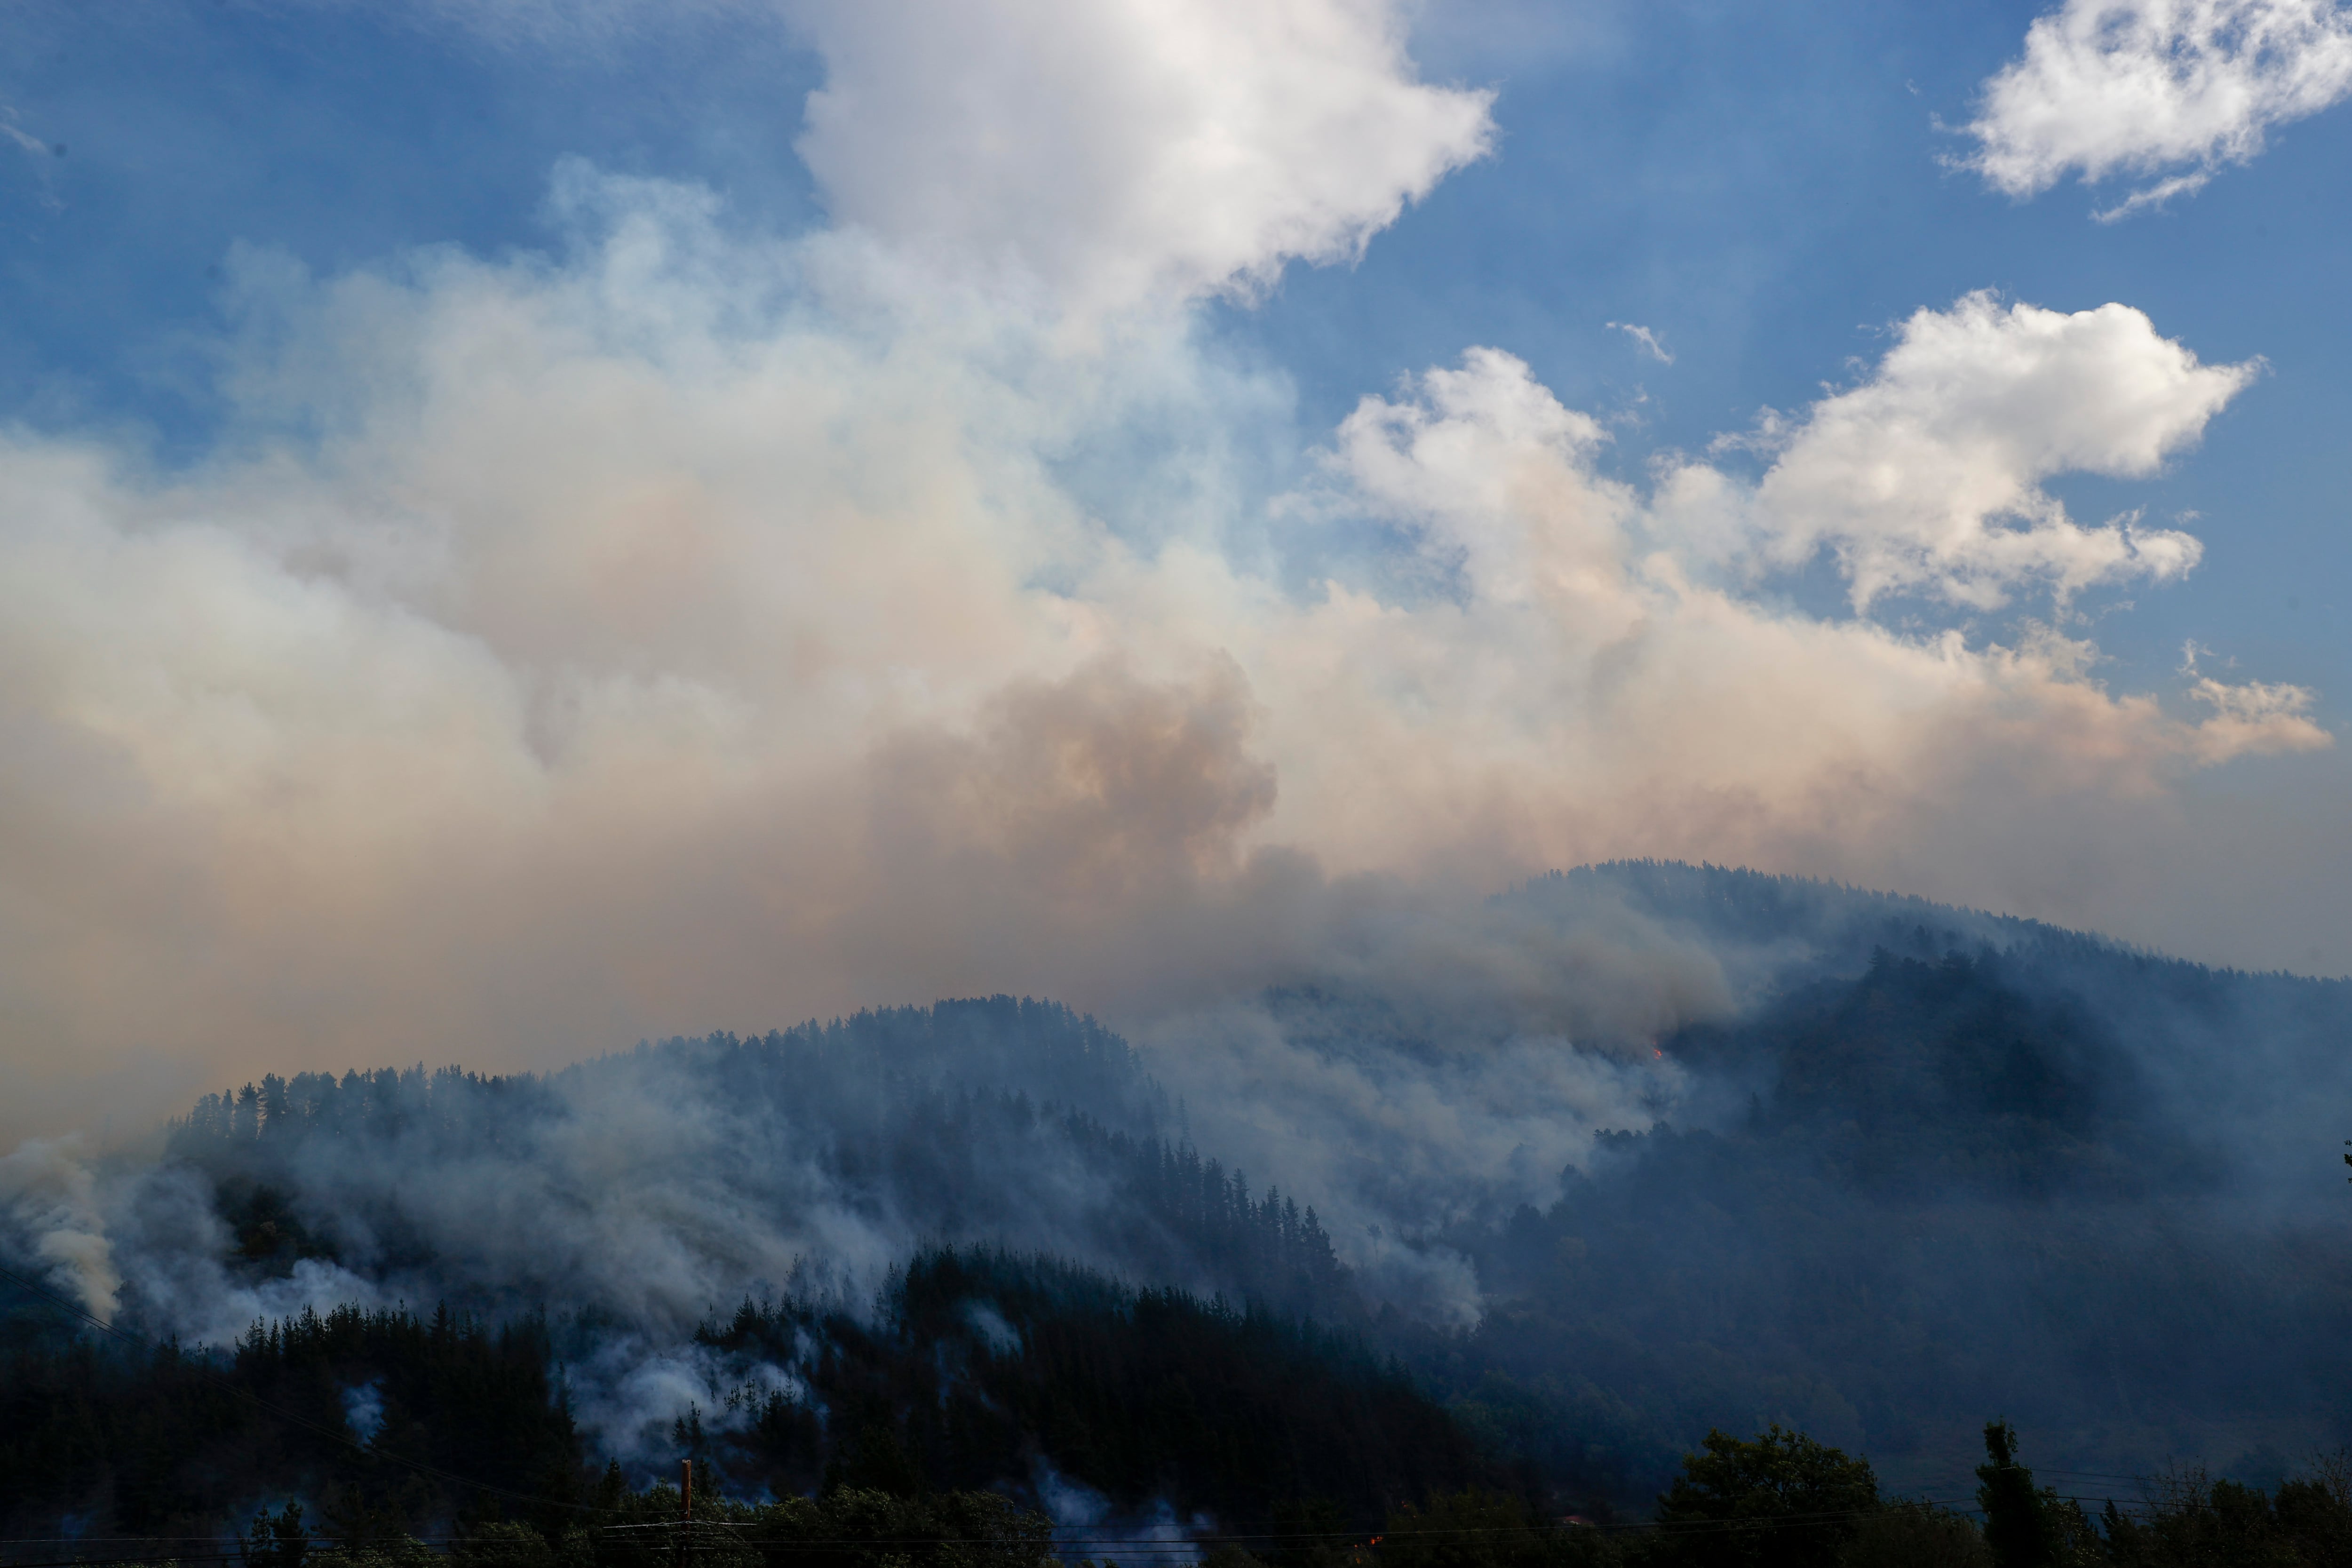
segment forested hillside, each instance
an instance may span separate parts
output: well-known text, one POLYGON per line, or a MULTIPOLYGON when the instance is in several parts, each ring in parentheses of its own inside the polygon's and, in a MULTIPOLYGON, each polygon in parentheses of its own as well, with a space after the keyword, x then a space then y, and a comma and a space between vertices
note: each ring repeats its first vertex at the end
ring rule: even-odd
POLYGON ((1597 869, 1657 911, 1741 942, 1807 939, 1738 1018, 1680 1029, 1657 1047, 1717 1088, 1688 1120, 1602 1131, 1552 1203, 1444 1237, 1476 1262, 1489 1309, 1473 1331, 1419 1335, 1411 1357, 1493 1443, 1591 1488, 1633 1497, 1655 1488, 1706 1425, 1784 1423, 1873 1456, 1906 1486, 1933 1487, 1987 1413, 2010 1415, 2082 1469, 2134 1475, 2187 1458, 2273 1485, 2294 1458, 2352 1441, 2352 1215, 2336 1156, 2352 1119, 2352 986, 2213 971, 2042 927, 1739 872, 1645 866, 1597 869))
MULTIPOLYGON (((1428 1491, 1488 1479, 1488 1471, 1452 1419, 1353 1336, 1170 1289, 1137 1289, 1064 1264, 994 1253, 920 1253, 871 1302, 751 1301, 698 1329, 685 1351, 710 1401, 635 1435, 637 1479, 691 1458, 715 1495, 812 1495, 846 1485, 911 1496, 957 1489, 1001 1489, 1028 1500, 1090 1495, 1105 1518, 1170 1510, 1255 1530, 1309 1499, 1363 1521, 1428 1491)), ((13 1537, 44 1537, 70 1519, 82 1535, 205 1538, 266 1498, 306 1497, 331 1534, 427 1530, 435 1521, 517 1514, 550 1532, 624 1479, 580 1430, 565 1371, 612 1352, 609 1324, 537 1313, 495 1325, 438 1307, 430 1315, 348 1308, 256 1325, 225 1354, 74 1333, 18 1293, 0 1387, 0 1522, 13 1537)))
POLYGON ((441 1529, 486 1517, 484 1497, 641 1496, 687 1457, 728 1497, 1001 1489, 1072 1530, 1102 1519, 1213 1533, 1312 1516, 1370 1531, 1399 1508, 1483 1485, 1537 1520, 1646 1518, 1709 1431, 1790 1430, 1870 1459, 1889 1491, 1950 1500, 1990 1416, 2018 1422, 2059 1473, 2128 1479, 2200 1463, 2233 1486, 2273 1492, 2310 1456, 2352 1440, 2352 1267, 2339 1150, 2352 1115, 2352 986, 2207 970, 2047 927, 1742 872, 1646 864, 1590 868, 1505 895, 1493 926, 1518 947, 1701 975, 1709 1002, 1643 1035, 1550 1033, 1523 990, 1447 1012, 1461 975, 1372 967, 1275 988, 1224 1021, 1213 1058, 1156 1035, 1148 1054, 1062 1006, 1005 998, 878 1012, 762 1036, 669 1040, 542 1077, 412 1069, 277 1077, 205 1099, 169 1131, 166 1156, 76 1176, 89 1202, 0 1214, 10 1266, 161 1349, 72 1331, 38 1298, 12 1296, 1 1455, 15 1531, 203 1534, 274 1498, 441 1529), (1251 1183, 1225 1140, 1249 1141, 1289 1191, 1251 1183), (1530 1170, 1531 1128, 1573 1157, 1530 1170))
POLYGON ((674 1040, 544 1078, 479 1076, 453 1068, 296 1075, 205 1098, 170 1133, 169 1154, 208 1184, 244 1274, 284 1277, 306 1258, 488 1310, 558 1299, 604 1306, 639 1299, 632 1282, 614 1279, 613 1236, 562 1221, 597 1207, 635 1171, 663 1193, 632 1213, 630 1243, 659 1250, 667 1238, 644 1233, 672 1219, 746 1268, 697 1300, 676 1298, 689 1321, 727 1288, 782 1287, 793 1270, 824 1275, 830 1248, 888 1252, 898 1238, 960 1238, 1024 1244, 1106 1264, 1129 1276, 1305 1310, 1344 1296, 1344 1277, 1316 1213, 1172 1138, 1166 1101, 1125 1042, 1061 1006, 1002 997, 874 1013, 758 1037, 674 1040), (746 1235, 731 1238, 709 1207, 742 1211, 746 1235), (630 1117, 648 1119, 614 1143, 603 1130, 630 1117))

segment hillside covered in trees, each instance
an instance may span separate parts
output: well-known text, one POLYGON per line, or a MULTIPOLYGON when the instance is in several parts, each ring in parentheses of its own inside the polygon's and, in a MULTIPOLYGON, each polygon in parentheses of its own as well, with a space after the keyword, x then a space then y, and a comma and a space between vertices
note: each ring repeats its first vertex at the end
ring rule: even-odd
POLYGON ((551 1300, 639 1306, 638 1283, 615 1278, 614 1243, 664 1249, 672 1215, 734 1274, 664 1302, 690 1321, 730 1292, 823 1275, 840 1252, 870 1262, 921 1237, 977 1239, 1104 1263, 1130 1277, 1304 1310, 1339 1299, 1344 1276, 1316 1213, 1172 1137, 1166 1101, 1124 1041, 1060 1006, 1002 997, 881 1012, 756 1037, 675 1040, 543 1078, 416 1069, 275 1077, 201 1100, 169 1134, 168 1158, 205 1183, 245 1276, 287 1277, 306 1260, 488 1310, 551 1300), (644 1201, 616 1217, 607 1199, 635 1177, 644 1201), (648 1119, 615 1149, 602 1130, 622 1116, 648 1119), (731 1213, 744 1229, 730 1236, 712 1210, 731 1213))
MULTIPOLYGON (((1587 870, 1513 895, 1538 905, 1600 887, 1686 932, 1755 977, 1738 1010, 1656 1037, 1693 1086, 1651 1125, 1599 1129, 1550 1201, 1432 1229, 1424 1238, 1474 1261, 1485 1307, 1476 1325, 1447 1331, 1390 1317, 1389 1342, 1487 1443, 1577 1491, 1642 1500, 1710 1425, 1753 1430, 1775 1421, 1872 1456, 1908 1490, 1944 1485, 1987 1413, 2011 1416, 2073 1468, 2140 1475, 2185 1460, 2272 1486, 2301 1458, 2352 1441, 2352 1218, 2338 1155, 2352 1121, 2352 984, 2215 971, 2033 924, 1739 871, 1640 864, 1587 870)), ((1382 1015, 1358 998, 1346 1010, 1360 1029, 1382 1015)))
POLYGON ((1407 1507, 1517 1508, 1533 1552, 1570 1551, 1549 1523, 1570 1514, 1629 1527, 1653 1516, 1710 1432, 1792 1431, 1871 1461, 1884 1494, 1965 1502, 1985 1419, 2014 1420, 2053 1468, 2135 1498, 2136 1478, 2208 1472, 2209 1511, 2303 1509, 2282 1486, 2352 1434, 2352 1265, 2337 1156, 2352 1092, 2352 986, 2209 970, 2029 922, 1717 868, 1632 864, 1545 879, 1493 901, 1477 942, 1565 957, 1558 986, 1468 992, 1459 973, 1368 964, 1276 987, 1188 1037, 1158 1031, 1142 1049, 1057 1005, 998 997, 650 1045, 541 1077, 427 1068, 277 1076, 200 1100, 153 1158, 82 1173, 88 1204, 0 1213, 7 1267, 133 1338, 74 1327, 42 1296, 8 1297, 0 1477, 16 1535, 215 1533, 267 1502, 384 1531, 467 1532, 516 1501, 625 1510, 691 1458, 719 1498, 1003 1494, 1059 1527, 1258 1532, 1306 1519, 1370 1532, 1407 1507), (1644 984, 1656 973, 1703 1005, 1574 1013, 1580 987, 1644 984), (1570 1157, 1532 1168, 1536 1137, 1570 1157))
MULTIPOLYGON (((918 1255, 872 1302, 749 1302, 696 1330, 685 1351, 712 1397, 641 1436, 639 1478, 691 1459, 715 1496, 799 1495, 856 1486, 910 1497, 959 1489, 1093 1497, 1105 1516, 1160 1510, 1265 1528, 1282 1507, 1313 1498, 1361 1520, 1435 1487, 1466 1487, 1489 1473, 1454 1422, 1353 1336, 1170 1289, 1133 1289, 1067 1264, 940 1250, 918 1255)), ((73 1517, 87 1534, 203 1538, 261 1497, 312 1498, 336 1534, 520 1511, 539 1529, 558 1532, 572 1509, 625 1489, 622 1470, 583 1438, 565 1371, 611 1351, 606 1323, 535 1314, 496 1325, 439 1307, 429 1315, 350 1308, 256 1325, 225 1354, 73 1333, 22 1300, 11 1314, 0 1403, 0 1521, 15 1537, 44 1534, 73 1517)))

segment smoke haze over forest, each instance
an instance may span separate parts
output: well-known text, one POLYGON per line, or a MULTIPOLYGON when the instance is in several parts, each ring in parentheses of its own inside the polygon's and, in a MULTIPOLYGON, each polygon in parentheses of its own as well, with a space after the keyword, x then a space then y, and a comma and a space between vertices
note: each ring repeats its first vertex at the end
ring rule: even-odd
MULTIPOLYGON (((721 1438, 763 1407, 730 1403, 732 1389, 824 1405, 806 1328, 761 1357, 694 1333, 745 1300, 869 1317, 875 1292, 927 1247, 988 1247, 1349 1327, 1418 1371, 1489 1447, 1592 1493, 1636 1502, 1709 1423, 1780 1421, 1874 1456, 1886 1473, 1932 1483, 1989 1407, 2033 1422, 2049 1460, 2108 1473, 2186 1458, 2260 1468, 2346 1438, 2337 1407, 2352 1285, 2326 1152, 2347 1087, 2346 984, 2208 971, 2044 926, 1755 874, 1639 862, 1537 880, 1494 903, 1488 928, 1591 952, 1598 924, 1646 975, 1711 973, 1682 1013, 1629 999, 1569 1026, 1558 999, 1401 963, 1264 994, 1140 1049, 1056 1005, 1000 998, 881 1013, 761 1037, 669 1041, 539 1077, 486 1079, 452 1070, 280 1077, 201 1102, 173 1126, 163 1159, 78 1164, 63 1145, 29 1145, 10 1159, 14 1256, 39 1259, 96 1314, 215 1344, 287 1314, 438 1300, 499 1317, 562 1303, 572 1406, 596 1444, 635 1465, 668 1453, 670 1426, 698 1409, 721 1438)), ((982 1346, 1021 1343, 983 1286, 964 1316, 982 1346)))
POLYGON ((1643 1510, 1707 1429, 1802 1428, 1932 1492, 1999 1416, 2084 1475, 2196 1461, 2261 1482, 2343 1443, 2352 1289, 2338 1154, 2352 1109, 2352 318, 2340 310, 2352 12, 2337 0, 1770 8, 1510 0, 598 0, 25 2, 0 16, 0 1261, 89 1316, 9 1297, 0 1326, 58 1431, 176 1431, 145 1492, 0 1451, 0 1480, 178 1526, 341 1471, 288 1434, 324 1426, 367 1464, 404 1443, 621 1492, 697 1454, 742 1496, 997 1488, 1056 1515, 1165 1531, 1321 1501, 1370 1519, 1413 1489, 1502 1485, 1534 1507, 1643 1510), (209 1454, 216 1374, 310 1413, 209 1454))

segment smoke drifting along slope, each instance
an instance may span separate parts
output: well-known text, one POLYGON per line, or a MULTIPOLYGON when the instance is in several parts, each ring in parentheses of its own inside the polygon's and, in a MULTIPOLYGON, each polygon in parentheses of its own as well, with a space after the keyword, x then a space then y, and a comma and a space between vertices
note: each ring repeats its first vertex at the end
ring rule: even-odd
POLYGON ((2111 1479, 2189 1459, 2260 1482, 2348 1437, 2340 1394, 2352 1380, 2352 1248, 2345 1245, 2341 1109, 2352 1100, 2352 985, 2208 971, 2053 929, 1747 874, 1649 866, 1606 872, 1647 908, 1674 910, 1730 948, 1780 942, 1810 952, 1736 1018, 1682 1029, 1661 1043, 1725 1109, 1608 1135, 1555 1202, 1451 1237, 1475 1261, 1489 1310, 1475 1335, 1428 1361, 1498 1437, 1597 1486, 1640 1493, 1706 1426, 1780 1421, 1871 1453, 1890 1479, 1938 1495, 1964 1494, 1973 1433, 1995 1411, 2044 1433, 2054 1464, 2111 1479))
POLYGON ((236 1096, 210 1096, 173 1132, 171 1152, 218 1193, 234 1254, 321 1300, 444 1299, 506 1313, 545 1301, 604 1314, 651 1334, 678 1334, 715 1306, 785 1288, 861 1295, 924 1239, 969 1241, 1075 1258, 1142 1279, 1307 1304, 1338 1269, 1313 1216, 1169 1143, 1166 1108, 1122 1042, 1057 1007, 1001 999, 875 1015, 750 1040, 677 1041, 539 1079, 483 1079, 454 1071, 273 1078, 236 1096))
MULTIPOLYGON (((1638 1500, 1706 1426, 1787 1421, 1875 1455, 1894 1478, 1927 1486, 1990 1409, 2032 1420, 2058 1462, 2116 1473, 2194 1457, 2220 1465, 2345 1439, 2335 1395, 2352 1376, 2352 1251, 2342 1246, 2336 1109, 2352 1099, 2352 985, 2210 971, 2030 922, 1738 872, 1635 863, 1542 879, 1495 902, 1458 947, 1491 962, 1496 931, 1550 932, 1548 952, 1593 952, 1631 931, 1714 978, 1698 1010, 1599 1008, 1570 1028, 1575 975, 1513 988, 1494 970, 1367 963, 1170 1027, 1139 1053, 1060 1007, 1001 1000, 876 1015, 761 1038, 671 1042, 539 1079, 415 1073, 276 1080, 199 1105, 160 1164, 80 1173, 68 1196, 19 1196, 13 1249, 135 1323, 222 1341, 266 1311, 446 1299, 499 1312, 553 1302, 602 1324, 568 1352, 577 1409, 600 1444, 641 1462, 691 1406, 715 1412, 746 1378, 688 1338, 703 1313, 766 1294, 856 1313, 886 1273, 928 1242, 1003 1246, 1358 1327, 1429 1377, 1499 1458, 1517 1455, 1564 1488, 1638 1500)), ((763 1377, 801 1387, 815 1375, 780 1348, 763 1377)))

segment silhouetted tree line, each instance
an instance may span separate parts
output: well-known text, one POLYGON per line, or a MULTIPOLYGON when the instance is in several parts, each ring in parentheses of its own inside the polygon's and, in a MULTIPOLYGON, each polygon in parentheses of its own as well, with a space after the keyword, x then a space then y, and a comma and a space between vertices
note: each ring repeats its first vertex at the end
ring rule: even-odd
MULTIPOLYGON (((1487 1475, 1454 1422, 1357 1340, 1262 1308, 1123 1286, 1070 1264, 940 1249, 918 1256, 866 1310, 838 1302, 751 1303, 698 1335, 729 1379, 667 1433, 639 1434, 697 1465, 717 1494, 832 1495, 844 1488, 912 1499, 994 1488, 1029 1498, 1041 1484, 1087 1487, 1114 1510, 1155 1502, 1251 1521, 1304 1497, 1328 1499, 1359 1521, 1435 1485, 1462 1486, 1487 1475)), ((563 1365, 599 1342, 596 1323, 530 1315, 497 1326, 442 1307, 430 1315, 348 1308, 256 1325, 228 1354, 200 1354, 69 1334, 30 1305, 5 1316, 8 1357, 0 1384, 0 1516, 11 1539, 46 1539, 71 1518, 84 1535, 213 1537, 261 1499, 298 1497, 329 1536, 363 1541, 508 1519, 555 1540, 583 1507, 634 1508, 618 1469, 596 1472, 574 1420, 563 1365)))
POLYGON ((2339 1568, 2352 1562, 2352 1464, 2332 1459, 2270 1491, 2182 1471, 2154 1478, 2128 1502, 2104 1501, 2095 1509, 2034 1482, 2006 1422, 1986 1427, 1987 1458, 1972 1499, 1938 1500, 1885 1496, 1869 1462, 1776 1426, 1746 1441, 1715 1430, 1682 1464, 1650 1520, 1637 1522, 1547 1516, 1513 1493, 1465 1488, 1391 1510, 1376 1536, 1307 1541, 1280 1537, 1224 1546, 1209 1556, 1210 1568, 2339 1568))
POLYGON ((1248 1299, 1279 1310, 1332 1319, 1353 1317, 1360 1312, 1351 1272, 1340 1263, 1315 1211, 1269 1187, 1263 1198, 1253 1201, 1244 1172, 1227 1173, 1214 1157, 1204 1160, 1192 1146, 1119 1133, 1075 1112, 1064 1117, 1064 1134, 1109 1174, 1123 1200, 1167 1226, 1213 1273, 1248 1299))
POLYGON ((255 1326, 227 1354, 137 1345, 66 1330, 37 1302, 0 1316, 7 1347, 0 1384, 0 1517, 12 1539, 52 1537, 70 1521, 83 1535, 212 1539, 258 1497, 300 1492, 337 1533, 369 1534, 418 1521, 462 1516, 488 1494, 454 1483, 453 1477, 509 1493, 570 1501, 582 1486, 581 1442, 555 1377, 548 1325, 536 1315, 496 1326, 441 1310, 429 1316, 346 1308, 255 1326))
POLYGON ((1138 1510, 1153 1502, 1237 1521, 1269 1520, 1277 1507, 1304 1497, 1330 1500, 1359 1522, 1436 1484, 1466 1484, 1486 1473, 1455 1423, 1355 1338, 1253 1305, 1237 1306, 1168 1289, 1134 1289, 1064 1263, 986 1251, 940 1250, 920 1255, 892 1280, 878 1322, 809 1302, 745 1303, 729 1321, 706 1324, 698 1337, 746 1375, 759 1365, 788 1365, 803 1392, 742 1395, 751 1424, 721 1436, 711 1423, 678 1436, 736 1484, 804 1490, 839 1482, 896 1489, 1035 1483, 1041 1467, 1097 1492, 1115 1510, 1138 1510))
POLYGON ((2352 1463, 2332 1461, 2267 1489, 2176 1469, 2122 1499, 2084 1500, 2037 1484, 2007 1423, 1990 1425, 1972 1500, 1886 1497, 1868 1461, 1778 1425, 1746 1441, 1714 1430, 1680 1465, 1646 1521, 1612 1515, 1604 1503, 1564 1518, 1554 1495, 1485 1465, 1466 1434, 1360 1342, 1283 1316, 1118 1284, 1053 1260, 937 1249, 898 1274, 869 1312, 803 1301, 745 1305, 697 1337, 736 1383, 672 1424, 668 1458, 693 1464, 694 1510, 667 1480, 633 1485, 616 1463, 593 1464, 571 1416, 555 1331, 536 1316, 495 1327, 454 1312, 338 1310, 259 1324, 221 1356, 108 1347, 22 1310, 6 1316, 6 1377, 0 1381, 0 1501, 14 1562, 212 1554, 233 1533, 246 1568, 424 1568, 446 1556, 471 1568, 1038 1568, 1051 1554, 1050 1525, 1031 1504, 1040 1484, 1092 1488, 1116 1540, 1146 1508, 1217 1521, 1212 1568, 2335 1568, 2352 1563, 2352 1463), (108 1552, 108 1537, 148 1537, 132 1551, 108 1552))
MULTIPOLYGON (((894 1100, 911 1088, 964 1086, 1020 1090, 1131 1131, 1156 1125, 1164 1111, 1160 1091, 1143 1075, 1132 1048, 1100 1025, 1057 1004, 1002 996, 880 1010, 748 1037, 726 1032, 639 1046, 633 1056, 667 1058, 718 1089, 764 1104, 785 1095, 840 1105, 894 1100)), ((532 1121, 562 1114, 564 1084, 608 1067, 610 1057, 548 1075, 483 1076, 454 1067, 267 1076, 259 1084, 202 1098, 173 1131, 172 1152, 215 1168, 245 1163, 270 1168, 266 1155, 323 1135, 340 1142, 389 1142, 415 1134, 479 1140, 523 1153, 532 1121)))
MULTIPOLYGON (((2107 1501, 2095 1510, 2035 1482, 2005 1422, 1986 1427, 1987 1456, 1973 1499, 1956 1504, 1884 1495, 1869 1463, 1776 1426, 1746 1441, 1715 1431, 1684 1462, 1652 1520, 1634 1523, 1549 1516, 1515 1493, 1475 1487, 1434 1490, 1388 1509, 1381 1522, 1350 1531, 1328 1501, 1292 1506, 1266 1534, 1226 1533, 1203 1552, 1209 1568, 2337 1568, 2352 1561, 2352 1467, 2337 1458, 2268 1491, 2188 1471, 2154 1478, 2128 1506, 2107 1501)), ((792 1563, 885 1568, 886 1560, 985 1568, 1033 1568, 1050 1548, 1046 1521, 992 1494, 964 1492, 921 1498, 849 1487, 765 1507, 722 1501, 697 1505, 701 1524, 681 1529, 679 1493, 667 1485, 609 1500, 593 1524, 577 1521, 550 1534, 497 1521, 475 1526, 452 1552, 466 1563, 509 1568, 666 1568, 686 1559, 742 1568, 785 1568, 792 1563)), ((299 1513, 255 1519, 247 1561, 257 1568, 301 1568, 299 1513)), ((420 1568, 431 1559, 415 1542, 384 1543, 313 1555, 312 1568, 420 1568)))
POLYGON ((546 1526, 492 1517, 470 1519, 458 1534, 432 1545, 406 1534, 314 1534, 299 1502, 255 1515, 236 1553, 244 1568, 1044 1568, 1054 1563, 1050 1521, 997 1493, 962 1492, 908 1495, 840 1486, 816 1497, 753 1503, 696 1491, 688 1509, 682 1487, 661 1483, 633 1492, 609 1473, 591 1499, 546 1526))

